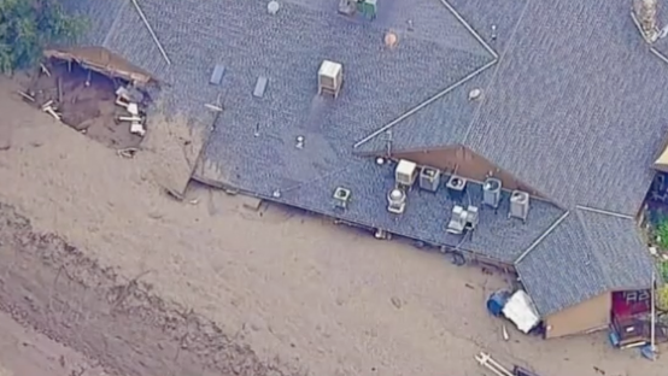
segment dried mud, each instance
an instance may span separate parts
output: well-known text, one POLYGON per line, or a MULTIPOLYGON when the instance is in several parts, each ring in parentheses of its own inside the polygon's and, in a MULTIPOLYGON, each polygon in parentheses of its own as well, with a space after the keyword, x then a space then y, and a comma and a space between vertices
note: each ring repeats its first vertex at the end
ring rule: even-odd
POLYGON ((249 347, 243 345, 243 335, 229 337, 215 325, 186 307, 166 302, 151 293, 151 286, 141 282, 141 275, 130 281, 124 280, 108 269, 104 269, 56 235, 38 233, 33 230, 29 220, 17 213, 13 207, 0 203, 0 288, 0 308, 20 323, 28 326, 100 363, 108 374, 127 375, 202 375, 283 376, 304 374, 279 364, 263 364, 249 347))

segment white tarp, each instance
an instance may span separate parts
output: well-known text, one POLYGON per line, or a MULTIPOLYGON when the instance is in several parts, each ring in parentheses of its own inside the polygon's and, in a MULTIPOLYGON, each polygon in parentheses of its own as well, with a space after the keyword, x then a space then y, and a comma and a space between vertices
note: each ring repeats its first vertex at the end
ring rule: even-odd
POLYGON ((515 324, 520 331, 527 333, 539 324, 540 318, 534 305, 527 293, 522 290, 517 290, 510 298, 504 307, 502 311, 505 317, 515 324))

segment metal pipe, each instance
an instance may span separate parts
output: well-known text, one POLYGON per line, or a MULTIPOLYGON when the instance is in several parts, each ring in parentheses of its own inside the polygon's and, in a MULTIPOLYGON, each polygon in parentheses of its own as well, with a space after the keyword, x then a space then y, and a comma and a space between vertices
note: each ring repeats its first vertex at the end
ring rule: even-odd
POLYGON ((655 293, 656 283, 656 275, 654 269, 652 272, 652 281, 650 298, 651 302, 650 333, 650 350, 654 356, 656 349, 656 303, 655 299, 656 299, 655 293))

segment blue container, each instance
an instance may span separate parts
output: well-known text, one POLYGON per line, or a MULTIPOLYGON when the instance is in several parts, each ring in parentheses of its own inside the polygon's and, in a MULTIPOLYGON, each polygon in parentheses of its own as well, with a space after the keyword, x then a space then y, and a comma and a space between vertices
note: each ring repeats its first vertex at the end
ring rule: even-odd
POLYGON ((508 291, 502 290, 491 294, 487 301, 487 309, 493 316, 498 317, 502 315, 503 308, 504 308, 511 295, 508 291))
POLYGON ((617 333, 614 329, 610 329, 608 337, 610 342, 611 346, 615 348, 619 348, 620 342, 620 341, 619 337, 617 333))

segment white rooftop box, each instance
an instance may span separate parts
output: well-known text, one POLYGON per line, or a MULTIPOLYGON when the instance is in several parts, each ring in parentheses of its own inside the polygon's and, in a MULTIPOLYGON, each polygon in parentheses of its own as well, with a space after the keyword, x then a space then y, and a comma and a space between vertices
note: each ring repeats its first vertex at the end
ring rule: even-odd
POLYGON ((335 98, 338 97, 342 85, 343 75, 343 69, 342 64, 327 60, 324 60, 321 65, 318 72, 318 94, 325 92, 332 94, 335 98))
POLYGON ((406 160, 401 159, 398 163, 396 167, 395 174, 395 179, 396 183, 405 186, 409 187, 413 185, 416 179, 418 171, 417 164, 413 162, 406 160))

